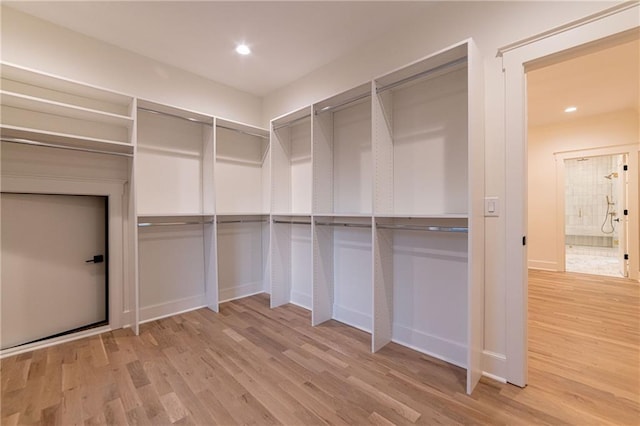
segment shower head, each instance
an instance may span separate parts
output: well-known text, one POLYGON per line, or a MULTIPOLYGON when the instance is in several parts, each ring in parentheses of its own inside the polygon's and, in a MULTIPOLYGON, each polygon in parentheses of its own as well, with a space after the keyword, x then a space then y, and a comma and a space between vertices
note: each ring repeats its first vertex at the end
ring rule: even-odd
POLYGON ((617 172, 613 172, 609 174, 604 176, 604 178, 611 180, 612 178, 616 178, 618 177, 618 173, 617 172))

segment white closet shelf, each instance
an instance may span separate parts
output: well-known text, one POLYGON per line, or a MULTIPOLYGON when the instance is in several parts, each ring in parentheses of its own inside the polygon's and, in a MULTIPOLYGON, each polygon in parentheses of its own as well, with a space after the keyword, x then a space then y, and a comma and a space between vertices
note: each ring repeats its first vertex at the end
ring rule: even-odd
POLYGON ((265 150, 262 155, 262 159, 259 161, 252 160, 222 155, 216 154, 216 161, 241 164, 247 165, 262 166, 266 157, 267 150, 265 150))
POLYGON ((268 212, 219 212, 215 214, 219 217, 221 216, 230 217, 251 216, 268 216, 271 214, 268 212))
POLYGON ((199 158, 203 155, 198 151, 189 151, 184 149, 172 148, 168 148, 151 145, 147 143, 139 143, 135 146, 137 146, 138 151, 145 151, 154 152, 159 154, 163 154, 171 156, 179 156, 186 157, 199 158))
POLYGON ((271 211, 271 216, 276 217, 307 217, 311 218, 312 214, 311 212, 305 213, 301 213, 281 212, 275 212, 271 211))
POLYGON ((144 216, 138 215, 137 225, 142 228, 153 226, 170 226, 195 225, 214 224, 214 215, 188 215, 178 214, 176 215, 152 215, 144 216))
POLYGON ((360 102, 363 102, 371 96, 371 83, 369 82, 329 98, 317 103, 313 106, 314 112, 316 115, 328 112, 334 112, 347 107, 352 106, 360 102))
POLYGON ((126 107, 130 106, 132 102, 132 97, 119 93, 110 91, 99 87, 77 82, 72 80, 32 70, 16 65, 8 63, 2 63, 0 70, 3 79, 17 82, 45 89, 94 100, 93 99, 109 103, 126 107))
POLYGON ((254 126, 249 125, 231 120, 219 118, 216 118, 216 126, 229 130, 234 130, 245 134, 249 136, 253 136, 263 138, 269 138, 269 131, 266 129, 254 126))
POLYGON ((138 99, 137 105, 138 109, 138 113, 158 114, 177 119, 185 120, 196 124, 200 124, 209 126, 213 126, 213 117, 194 111, 156 103, 148 100, 138 99))
POLYGON ((67 134, 20 127, 2 124, 0 127, 0 134, 4 137, 30 140, 43 143, 59 145, 65 147, 90 149, 125 154, 133 154, 133 145, 124 142, 93 138, 67 134))
POLYGON ((0 101, 2 105, 24 110, 87 121, 95 122, 124 127, 131 130, 133 124, 133 118, 126 116, 111 113, 43 99, 17 93, 4 91, 0 91, 0 101))
POLYGON ((290 112, 275 118, 271 120, 271 128, 275 131, 292 126, 305 122, 309 122, 311 117, 310 107, 306 107, 292 112, 290 112))
POLYGON ((164 214, 166 213, 158 214, 142 214, 140 213, 137 215, 138 221, 144 220, 145 221, 157 220, 180 219, 186 219, 209 218, 213 218, 215 215, 212 213, 196 213, 192 214, 186 213, 174 213, 164 214))
POLYGON ((369 213, 325 213, 320 212, 316 213, 312 213, 314 217, 330 218, 371 218, 373 214, 369 213))
POLYGON ((457 46, 438 52, 426 58, 420 60, 380 77, 374 79, 378 93, 392 88, 399 87, 414 81, 420 81, 422 78, 433 77, 452 70, 465 67, 467 59, 467 47, 466 43, 462 43, 457 46))
POLYGON ((468 219, 468 214, 464 213, 455 213, 449 214, 445 213, 441 214, 383 214, 375 214, 374 217, 377 218, 402 219, 468 219))

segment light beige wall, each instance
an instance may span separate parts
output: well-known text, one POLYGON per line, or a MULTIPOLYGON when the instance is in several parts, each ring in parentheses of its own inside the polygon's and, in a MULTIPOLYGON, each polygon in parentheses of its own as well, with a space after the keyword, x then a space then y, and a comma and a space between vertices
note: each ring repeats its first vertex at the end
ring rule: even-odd
POLYGON ((69 30, 2 5, 0 28, 0 60, 7 62, 132 95, 141 98, 255 125, 261 124, 262 100, 258 97, 201 77, 69 30))
POLYGON ((558 215, 562 214, 558 209, 556 185, 556 160, 554 154, 570 151, 583 150, 620 145, 635 144, 639 142, 640 132, 638 114, 636 110, 630 109, 570 121, 565 123, 534 128, 529 129, 528 141, 529 174, 528 185, 528 234, 529 242, 528 257, 530 267, 562 271, 563 265, 557 265, 558 249, 558 215))

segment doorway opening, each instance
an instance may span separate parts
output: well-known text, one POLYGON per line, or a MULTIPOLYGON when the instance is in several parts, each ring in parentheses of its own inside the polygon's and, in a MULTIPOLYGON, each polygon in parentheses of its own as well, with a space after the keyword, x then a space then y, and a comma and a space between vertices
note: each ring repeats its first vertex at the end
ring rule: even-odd
POLYGON ((566 272, 573 272, 616 277, 628 277, 627 245, 625 213, 626 209, 626 156, 621 154, 564 159, 564 214, 565 268, 566 272))
POLYGON ((1 349, 5 350, 109 324, 108 247, 108 231, 109 217, 108 196, 38 194, 1 192, 2 212, 2 227, 1 349))

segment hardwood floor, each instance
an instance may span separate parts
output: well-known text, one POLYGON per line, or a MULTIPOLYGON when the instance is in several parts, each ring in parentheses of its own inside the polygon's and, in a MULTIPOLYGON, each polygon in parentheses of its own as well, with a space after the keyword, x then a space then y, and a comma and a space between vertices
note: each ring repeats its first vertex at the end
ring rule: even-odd
POLYGON ((1 425, 28 424, 199 424, 276 424, 299 425, 324 424, 597 424, 636 425, 640 423, 639 394, 640 293, 638 284, 626 280, 531 271, 529 305, 530 315, 529 386, 524 389, 483 378, 471 397, 464 394, 465 374, 464 370, 392 343, 376 354, 370 354, 370 335, 334 321, 310 328, 310 313, 292 305, 270 310, 267 297, 262 295, 223 304, 219 315, 204 309, 144 324, 138 337, 125 329, 1 360, 1 425))

